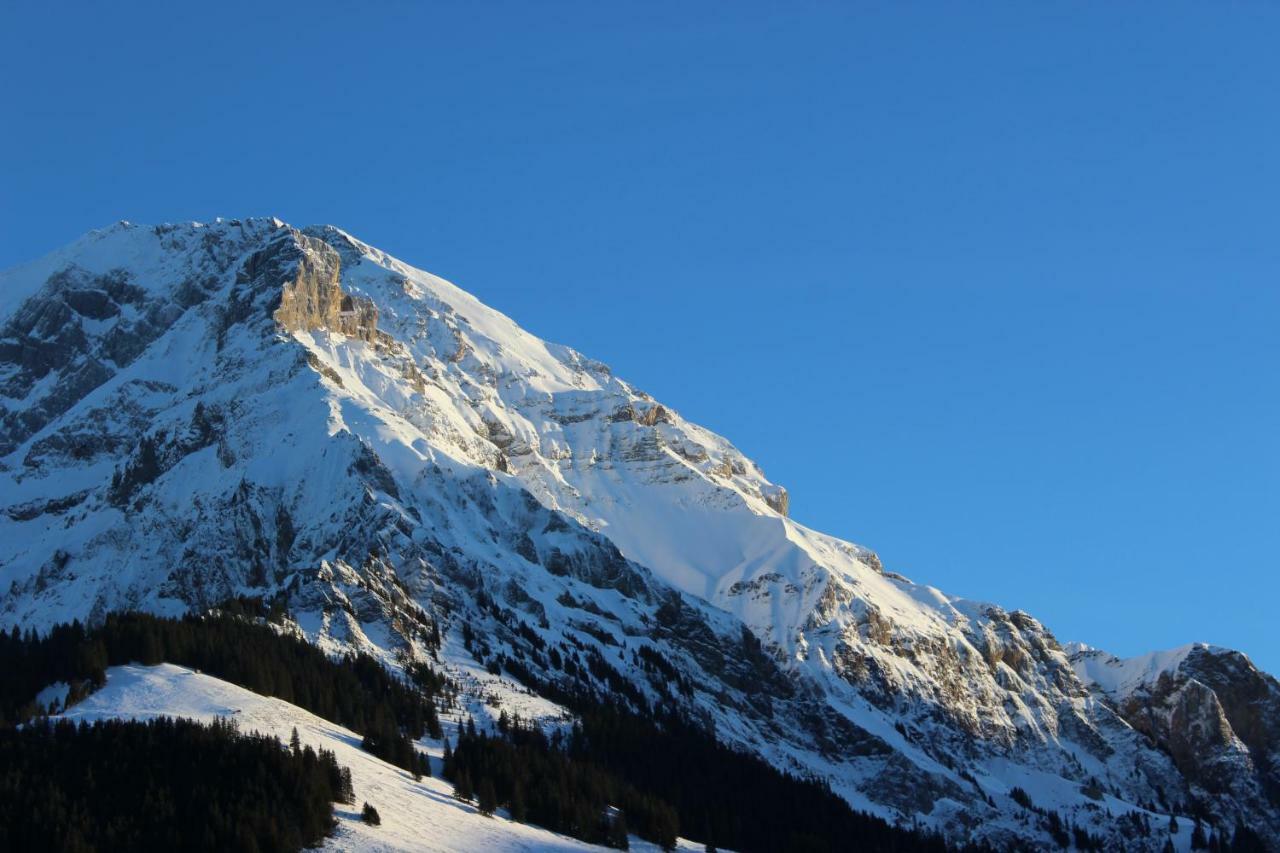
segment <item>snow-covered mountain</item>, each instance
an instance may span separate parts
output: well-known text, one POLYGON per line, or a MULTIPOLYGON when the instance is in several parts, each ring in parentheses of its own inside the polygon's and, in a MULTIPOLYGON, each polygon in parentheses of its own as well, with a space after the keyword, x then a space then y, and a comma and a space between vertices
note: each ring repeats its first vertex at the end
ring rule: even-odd
POLYGON ((568 347, 543 342, 448 282, 415 269, 330 226, 295 229, 278 220, 253 219, 152 227, 119 223, 0 278, 0 624, 41 626, 133 607, 170 614, 208 607, 237 594, 284 594, 299 629, 326 648, 361 647, 396 663, 423 654, 431 625, 445 627, 445 663, 471 673, 479 657, 501 671, 513 660, 544 681, 569 679, 566 657, 583 662, 576 675, 661 705, 679 705, 714 725, 719 736, 795 771, 824 777, 856 807, 940 828, 957 838, 1046 840, 1044 811, 1128 848, 1161 848, 1168 835, 1140 833, 1127 813, 1141 811, 1162 828, 1174 812, 1184 828, 1174 844, 1188 847, 1192 813, 1226 828, 1241 820, 1280 838, 1276 682, 1237 653, 1198 647, 1136 664, 1062 646, 1028 614, 955 598, 884 569, 873 551, 808 529, 787 517, 788 494, 731 445, 568 347), (476 639, 467 650, 457 638, 464 623, 476 639))

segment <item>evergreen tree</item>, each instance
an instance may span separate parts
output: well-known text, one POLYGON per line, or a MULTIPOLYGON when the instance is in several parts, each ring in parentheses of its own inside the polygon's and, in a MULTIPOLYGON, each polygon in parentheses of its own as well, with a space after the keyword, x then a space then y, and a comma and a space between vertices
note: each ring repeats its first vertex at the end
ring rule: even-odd
POLYGON ((450 779, 453 777, 454 769, 454 754, 449 741, 446 737, 443 742, 442 771, 443 778, 450 779))
POLYGON ((653 817, 654 823, 651 828, 652 838, 664 851, 671 851, 675 849, 678 836, 678 822, 675 814, 669 807, 657 810, 653 817))
POLYGON ((1209 848, 1209 843, 1205 835, 1202 823, 1197 815, 1191 838, 1191 850, 1202 850, 1209 848))
POLYGON ((203 725, 192 721, 161 718, 149 721, 104 721, 78 726, 69 721, 35 722, 0 734, 0 850, 47 851, 86 851, 180 850, 193 852, 235 850, 290 851, 318 845, 333 826, 333 801, 339 798, 341 771, 332 752, 284 749, 278 738, 242 733, 225 720, 203 725))
POLYGON ((458 799, 465 802, 469 802, 473 799, 474 793, 469 772, 464 766, 455 772, 454 787, 454 796, 458 799))
POLYGON ((1268 846, 1257 833, 1248 827, 1241 825, 1236 827, 1229 849, 1234 853, 1266 853, 1268 846))
POLYGON ((528 811, 523 786, 518 780, 513 782, 509 808, 512 820, 519 822, 526 822, 528 818, 528 811))
POLYGON ((497 796, 492 782, 488 777, 484 777, 480 782, 477 788, 477 804, 479 812, 487 816, 492 816, 497 807, 497 796))
POLYGON ((293 727, 290 739, 290 748, 295 754, 301 752, 301 746, 299 733, 297 727, 293 727))
POLYGON ((381 825, 380 816, 376 808, 366 801, 363 804, 361 814, 362 821, 368 824, 376 826, 381 825))
POLYGON ((625 814, 619 811, 608 822, 606 844, 614 849, 625 850, 629 849, 629 836, 625 814))
POLYGON ((354 803, 354 791, 351 773, 348 767, 343 766, 341 770, 338 801, 344 803, 354 803))

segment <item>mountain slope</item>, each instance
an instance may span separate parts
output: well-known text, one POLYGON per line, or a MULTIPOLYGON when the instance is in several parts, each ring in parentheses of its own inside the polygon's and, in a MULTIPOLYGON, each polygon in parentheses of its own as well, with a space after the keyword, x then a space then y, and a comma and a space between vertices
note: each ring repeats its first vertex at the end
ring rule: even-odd
MULTIPOLYGON (((414 781, 412 775, 360 750, 360 736, 281 700, 267 697, 182 667, 164 664, 152 667, 128 666, 109 669, 107 686, 60 716, 79 722, 107 719, 150 719, 161 716, 178 717, 208 722, 218 718, 233 720, 242 732, 260 732, 288 743, 295 728, 302 744, 335 752, 341 765, 351 770, 357 805, 337 805, 338 828, 323 849, 350 851, 597 851, 601 848, 498 816, 485 818, 473 805, 454 800, 449 783, 433 776, 414 781), (382 823, 375 827, 362 822, 358 803, 369 802, 379 810, 382 823)), ((651 850, 653 846, 633 838, 632 850, 651 850)))
MULTIPOLYGON (((1253 765, 1236 764, 1229 784, 1203 785, 1195 767, 1169 754, 1120 697, 1099 689, 1034 617, 956 598, 884 570, 874 552, 808 529, 787 517, 788 495, 732 446, 570 348, 543 342, 447 282, 404 264, 330 226, 296 230, 274 219, 149 227, 121 223, 0 278, 0 462, 8 504, 0 517, 0 620, 39 626, 135 606, 167 614, 208 607, 236 594, 283 594, 299 627, 325 648, 361 647, 389 663, 430 654, 431 631, 444 625, 444 660, 625 694, 637 706, 675 706, 715 726, 719 736, 800 772, 820 775, 858 807, 939 827, 957 837, 1048 839, 1046 819, 1013 800, 1014 786, 1073 824, 1132 846, 1161 847, 1165 837, 1131 837, 1116 816, 1148 806, 1165 814, 1198 811, 1227 827, 1240 818, 1280 833, 1280 799, 1264 782, 1276 741, 1258 738, 1253 765)), ((1223 676, 1222 694, 1254 676, 1237 667, 1223 676)))

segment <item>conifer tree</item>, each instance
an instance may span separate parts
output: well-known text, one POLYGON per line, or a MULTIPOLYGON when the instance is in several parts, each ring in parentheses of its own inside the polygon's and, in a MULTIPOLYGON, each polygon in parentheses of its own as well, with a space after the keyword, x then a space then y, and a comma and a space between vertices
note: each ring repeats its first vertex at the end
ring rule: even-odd
POLYGON ((663 850, 670 851, 675 849, 678 835, 678 819, 670 807, 665 808, 655 808, 653 818, 654 825, 651 829, 655 840, 663 850))
POLYGON ((1235 853, 1264 853, 1269 849, 1259 835, 1249 827, 1242 825, 1238 825, 1233 835, 1229 849, 1235 853))
POLYGON ((624 850, 629 849, 629 835, 625 815, 619 811, 612 818, 609 822, 606 840, 607 845, 615 849, 624 850))
POLYGON ((466 768, 462 767, 457 770, 455 774, 454 787, 454 796, 458 799, 465 802, 471 801, 474 795, 470 776, 466 768))
POLYGON ((493 783, 487 776, 480 781, 477 790, 477 805, 480 812, 487 816, 492 816, 497 807, 497 798, 493 783))
POLYGON ((519 822, 526 822, 528 818, 528 811, 523 786, 518 780, 513 783, 511 799, 509 806, 512 820, 519 822))
POLYGON ((1199 816, 1197 816, 1191 837, 1191 850, 1197 850, 1207 849, 1209 845, 1199 816))
POLYGON ((449 741, 446 737, 443 742, 442 775, 447 779, 452 779, 454 775, 455 769, 454 755, 449 741))

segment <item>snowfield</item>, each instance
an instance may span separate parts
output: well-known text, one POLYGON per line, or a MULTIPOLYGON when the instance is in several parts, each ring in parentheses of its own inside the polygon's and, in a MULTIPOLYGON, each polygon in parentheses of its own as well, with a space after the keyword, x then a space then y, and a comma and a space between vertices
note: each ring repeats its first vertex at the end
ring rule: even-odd
MULTIPOLYGON (((435 776, 415 781, 409 773, 360 750, 361 736, 279 699, 263 696, 229 683, 179 666, 163 664, 156 666, 133 665, 109 668, 106 686, 62 714, 61 718, 87 722, 108 719, 149 719, 162 716, 187 718, 208 723, 218 717, 234 720, 245 733, 255 731, 275 736, 287 744, 295 727, 303 744, 334 751, 339 764, 351 769, 356 803, 334 805, 338 828, 324 849, 346 851, 452 851, 463 853, 483 851, 585 851, 603 849, 529 825, 513 822, 500 815, 485 818, 474 806, 453 799, 451 784, 435 776), (381 826, 370 826, 360 821, 360 807, 365 800, 379 810, 381 826)), ((424 750, 433 755, 433 773, 440 773, 440 743, 423 742, 424 750)), ((631 850, 656 851, 656 846, 633 838, 631 850)), ((678 849, 701 850, 703 846, 682 840, 678 849)))

